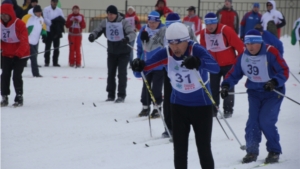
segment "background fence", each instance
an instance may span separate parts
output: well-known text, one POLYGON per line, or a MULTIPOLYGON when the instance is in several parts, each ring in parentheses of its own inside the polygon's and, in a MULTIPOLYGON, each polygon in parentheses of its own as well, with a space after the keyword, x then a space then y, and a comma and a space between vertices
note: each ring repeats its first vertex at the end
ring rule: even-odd
MULTIPOLYGON (((282 31, 282 35, 290 35, 291 29, 292 31, 293 24, 296 19, 300 17, 300 0, 276 0, 276 4, 277 8, 285 17, 287 23, 285 27, 284 27, 282 31)), ((87 27, 84 32, 89 32, 95 28, 99 23, 106 15, 106 9, 81 9, 80 11, 85 17, 87 23, 87 27)), ((205 16, 206 13, 211 12, 215 12, 219 9, 223 7, 224 3, 224 0, 221 0, 217 2, 212 2, 208 0, 199 0, 198 6, 196 6, 196 12, 200 17, 205 16)), ((125 1, 123 10, 119 9, 120 12, 125 13, 125 9, 127 9, 127 6, 132 6, 135 8, 137 15, 143 17, 148 15, 148 13, 154 10, 154 6, 148 6, 136 4, 130 4, 125 1)), ((241 20, 245 13, 251 10, 253 6, 253 2, 235 2, 238 0, 235 0, 232 4, 234 10, 236 10, 239 16, 240 20, 241 20)), ((186 6, 170 6, 168 7, 177 13, 182 17, 186 16, 187 12, 186 9, 190 6, 188 5, 186 6)), ((266 11, 266 7, 265 3, 260 3, 260 13, 264 13, 266 11)), ((69 9, 63 8, 64 14, 67 15, 73 12, 69 9)), ((145 23, 144 19, 142 19, 142 23, 145 23)))

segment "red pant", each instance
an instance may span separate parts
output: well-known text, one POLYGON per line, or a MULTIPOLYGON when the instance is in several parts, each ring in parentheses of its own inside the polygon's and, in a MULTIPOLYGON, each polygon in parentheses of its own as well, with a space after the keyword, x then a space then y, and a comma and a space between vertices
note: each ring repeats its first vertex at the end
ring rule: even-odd
POLYGON ((74 43, 69 45, 70 49, 69 54, 69 64, 72 65, 76 65, 80 66, 81 64, 81 46, 82 36, 78 36, 70 35, 68 37, 69 43, 74 43))

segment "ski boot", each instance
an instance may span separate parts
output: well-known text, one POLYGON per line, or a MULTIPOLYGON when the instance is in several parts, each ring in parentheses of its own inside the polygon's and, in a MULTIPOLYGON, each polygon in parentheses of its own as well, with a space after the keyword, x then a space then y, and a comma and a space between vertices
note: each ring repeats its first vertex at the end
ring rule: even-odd
POLYGON ((233 112, 229 111, 224 111, 224 118, 231 118, 232 116, 233 112))
POLYGON ((1 107, 5 107, 8 106, 8 96, 6 95, 4 95, 2 96, 1 107))
POLYGON ((245 157, 243 158, 242 163, 246 163, 255 162, 257 159, 257 155, 255 154, 247 153, 245 157))
POLYGON ((21 95, 17 95, 15 98, 15 103, 11 106, 15 107, 19 107, 23 106, 23 96, 21 95))
POLYGON ((279 160, 280 153, 270 152, 269 153, 265 160, 265 163, 277 163, 279 160))
POLYGON ((150 109, 152 109, 148 106, 143 106, 143 108, 141 112, 139 113, 139 117, 148 116, 150 113, 150 109))
MULTIPOLYGON (((157 109, 153 109, 152 113, 151 113, 150 117, 154 119, 155 118, 159 118, 160 116, 160 114, 159 114, 157 109)), ((159 107, 160 113, 161 111, 161 107, 159 107)))
POLYGON ((121 97, 118 97, 115 101, 115 103, 124 103, 124 101, 125 99, 121 97))

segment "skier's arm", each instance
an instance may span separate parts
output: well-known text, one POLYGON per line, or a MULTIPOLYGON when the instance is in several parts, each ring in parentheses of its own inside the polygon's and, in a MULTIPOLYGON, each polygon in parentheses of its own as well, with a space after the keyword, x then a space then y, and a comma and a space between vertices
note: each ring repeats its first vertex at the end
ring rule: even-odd
POLYGON ((242 55, 240 55, 237 59, 237 61, 228 72, 225 77, 224 81, 221 83, 221 87, 222 86, 228 85, 230 89, 231 88, 239 82, 239 81, 243 76, 244 75, 241 67, 241 61, 242 55))

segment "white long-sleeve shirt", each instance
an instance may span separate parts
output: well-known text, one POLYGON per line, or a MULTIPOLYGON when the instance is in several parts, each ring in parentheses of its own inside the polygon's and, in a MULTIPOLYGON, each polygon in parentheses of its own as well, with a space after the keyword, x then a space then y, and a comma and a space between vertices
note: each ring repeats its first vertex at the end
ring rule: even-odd
POLYGON ((45 23, 46 23, 47 31, 50 32, 50 27, 52 23, 52 21, 51 20, 59 16, 62 16, 64 19, 64 15, 63 12, 60 8, 56 7, 57 8, 53 9, 50 4, 49 6, 45 7, 43 11, 43 15, 45 23))

